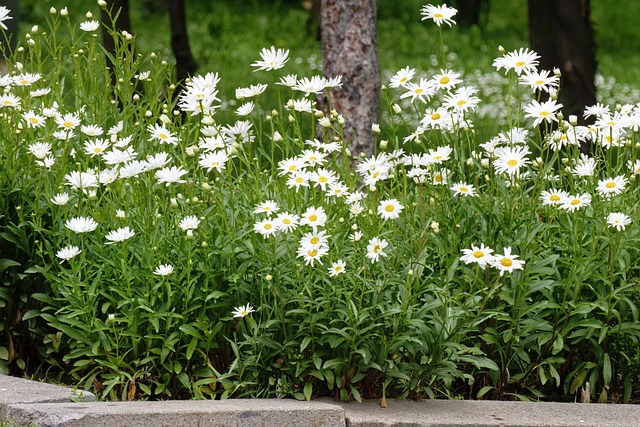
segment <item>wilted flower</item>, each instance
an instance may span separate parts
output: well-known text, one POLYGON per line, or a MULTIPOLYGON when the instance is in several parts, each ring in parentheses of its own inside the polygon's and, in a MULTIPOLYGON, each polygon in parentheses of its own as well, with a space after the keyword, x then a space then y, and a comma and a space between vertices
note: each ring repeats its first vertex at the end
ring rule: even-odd
POLYGON ((59 250, 56 254, 56 256, 62 260, 68 260, 76 256, 82 252, 77 246, 69 245, 59 250))
POLYGON ((157 267, 154 272, 155 275, 163 276, 167 276, 173 273, 174 269, 174 267, 170 264, 162 264, 157 267))

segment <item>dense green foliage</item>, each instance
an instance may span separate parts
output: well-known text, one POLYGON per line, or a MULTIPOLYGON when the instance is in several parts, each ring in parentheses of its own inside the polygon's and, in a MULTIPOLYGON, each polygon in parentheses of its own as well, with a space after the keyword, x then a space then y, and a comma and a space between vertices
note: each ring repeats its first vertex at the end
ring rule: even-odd
MULTIPOLYGON (((215 115, 184 111, 169 97, 172 69, 165 40, 141 36, 136 41, 117 34, 116 86, 112 89, 100 38, 78 28, 86 10, 70 7, 68 17, 60 15, 61 6, 52 1, 24 7, 25 19, 47 16, 9 63, 12 79, 5 90, 19 99, 0 107, 0 309, 0 370, 62 380, 112 399, 214 398, 333 395, 344 400, 383 396, 547 399, 572 400, 588 380, 595 398, 605 401, 637 400, 639 367, 638 287, 640 244, 637 131, 625 120, 638 112, 632 105, 615 111, 616 98, 606 113, 621 123, 619 143, 611 143, 613 126, 601 124, 594 132, 593 174, 584 176, 575 172, 584 162, 575 143, 554 151, 563 135, 533 126, 524 109, 536 95, 520 84, 514 71, 495 73, 490 63, 501 53, 475 29, 468 33, 419 21, 416 1, 397 9, 380 5, 380 46, 387 79, 408 64, 427 80, 442 68, 458 69, 465 84, 478 86, 479 108, 462 111, 446 130, 429 128, 413 141, 402 142, 454 92, 440 91, 427 103, 400 98, 407 89, 388 87, 384 92, 384 113, 374 159, 350 159, 341 138, 341 117, 293 107, 287 100, 314 99, 275 82, 284 74, 318 75, 318 46, 303 25, 307 12, 279 3, 216 2, 212 19, 191 19, 192 42, 203 72, 218 71, 222 82, 207 83, 217 95, 215 115), (286 211, 302 217, 309 207, 324 207, 326 223, 270 233, 266 220, 286 211), (496 171, 497 155, 481 145, 499 133, 495 145, 527 147, 517 174, 496 171), (292 50, 285 69, 256 72, 248 65, 258 60, 260 49, 273 45, 292 50), (309 187, 293 188, 279 160, 304 158, 305 168, 317 178, 309 187), (577 209, 545 203, 544 192, 554 189, 591 197, 577 209), (483 268, 462 258, 483 243, 507 260, 483 268), (341 183, 352 198, 328 194, 318 177, 324 175, 341 183), (264 94, 235 99, 236 88, 269 82, 264 94), (132 172, 134 160, 142 162, 166 152, 168 163, 132 172), (95 219, 95 230, 75 233, 68 221, 80 217, 95 219), (109 162, 104 154, 132 149, 123 166, 109 162), (206 153, 222 151, 231 157, 220 166, 203 160, 206 153), (618 229, 608 218, 616 211, 628 215, 632 222, 618 229), (86 184, 108 170, 117 170, 120 177, 94 185, 86 184), (250 38, 232 31, 249 19, 255 31, 250 38), (251 97, 256 108, 241 118, 235 109, 251 97), (401 206, 398 216, 383 217, 392 199, 401 206), (326 246, 301 246, 309 236, 326 240, 326 246), (281 211, 268 216, 265 202, 274 201, 281 211), (615 192, 608 196, 605 183, 619 177, 615 192), (336 151, 312 140, 336 141, 336 151), (438 38, 443 31, 446 45, 423 43, 438 38), (461 187, 474 187, 478 196, 464 195, 461 187), (40 116, 41 127, 29 120, 29 111, 40 116), (68 194, 69 202, 53 202, 59 194, 68 194), (42 77, 26 84, 26 73, 42 77), (104 134, 86 129, 82 126, 96 125, 104 134), (409 152, 430 154, 411 158, 409 152)), ((517 25, 503 45, 509 50, 523 46, 524 24, 492 16, 484 33, 489 37, 517 25)), ((148 29, 166 25, 158 12, 138 10, 133 26, 148 29)), ((560 119, 565 138, 577 127, 560 119)), ((207 14, 196 1, 190 13, 207 14)))

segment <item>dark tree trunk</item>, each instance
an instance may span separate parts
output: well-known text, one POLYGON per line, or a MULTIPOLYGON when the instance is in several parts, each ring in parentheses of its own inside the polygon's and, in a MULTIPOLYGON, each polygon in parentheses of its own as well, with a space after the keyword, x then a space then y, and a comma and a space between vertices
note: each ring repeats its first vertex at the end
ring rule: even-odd
POLYGON ((468 28, 474 25, 482 26, 481 23, 481 18, 483 11, 485 14, 489 7, 490 0, 456 0, 451 3, 458 9, 458 13, 455 19, 456 19, 458 25, 464 28, 468 28))
MULTIPOLYGON (((595 83, 596 62, 595 55, 595 45, 590 13, 590 0, 528 0, 529 26, 529 35, 531 48, 541 56, 540 63, 540 68, 550 70, 557 67, 562 73, 560 81, 559 102, 563 104, 563 111, 565 115, 572 114, 577 115, 580 124, 586 124, 583 117, 585 107, 593 105, 597 102, 595 83)), ((586 146, 581 148, 583 152, 589 150, 586 146)))
POLYGON ((103 44, 107 52, 113 55, 115 54, 115 44, 114 39, 110 32, 112 23, 111 19, 114 18, 113 25, 114 29, 118 32, 126 31, 132 34, 129 6, 129 0, 108 0, 106 8, 102 9, 101 14, 101 20, 107 27, 103 26, 103 44))
POLYGON ((364 153, 371 156, 374 146, 374 135, 370 126, 379 120, 379 102, 381 80, 378 57, 376 25, 376 0, 321 0, 323 72, 326 78, 342 75, 342 87, 332 90, 333 107, 345 118, 345 137, 353 154, 364 153))
POLYGON ((197 68, 197 64, 193 57, 190 49, 187 31, 184 3, 183 0, 171 0, 167 2, 170 19, 171 35, 171 44, 176 59, 177 81, 184 81, 188 76, 193 75, 197 68))
POLYGON ((115 41, 111 31, 114 30, 119 33, 126 31, 132 34, 129 6, 129 0, 107 0, 107 7, 102 9, 101 14, 101 20, 104 25, 102 28, 103 38, 103 45, 107 53, 107 62, 112 70, 110 74, 111 80, 111 87, 116 87, 116 75, 114 72, 114 64, 108 56, 115 57, 116 53, 115 41))

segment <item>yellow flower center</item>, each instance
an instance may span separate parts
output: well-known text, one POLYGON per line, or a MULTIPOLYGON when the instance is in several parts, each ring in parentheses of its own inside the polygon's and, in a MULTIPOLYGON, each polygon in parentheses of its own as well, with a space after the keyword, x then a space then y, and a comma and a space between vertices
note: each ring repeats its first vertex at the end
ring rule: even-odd
POLYGON ((441 174, 437 174, 435 177, 435 181, 439 183, 441 183, 443 180, 443 178, 441 174))
POLYGON ((102 152, 102 148, 98 147, 94 147, 93 150, 94 153, 98 153, 102 152))
POLYGON ((547 111, 543 111, 538 114, 542 117, 546 117, 550 115, 551 114, 547 111))
POLYGON ((508 267, 512 266, 513 262, 511 259, 507 258, 503 258, 500 262, 502 266, 507 267, 508 267))
POLYGON ((318 253, 317 250, 313 249, 315 250, 311 250, 307 252, 308 256, 313 257, 317 256, 318 253))
POLYGON ((4 100, 3 103, 3 105, 8 106, 13 104, 11 100, 4 100))
POLYGON ((560 201, 560 196, 555 194, 554 194, 552 195, 551 195, 549 199, 554 202, 560 201))
POLYGON ((407 77, 403 77, 400 79, 400 83, 404 83, 408 81, 408 78, 407 77))
POLYGON ((518 162, 516 161, 518 160, 512 159, 508 161, 507 160, 507 165, 511 167, 512 167, 516 166, 518 162))
POLYGON ((211 164, 212 167, 217 167, 221 164, 217 161, 212 161, 211 164))
POLYGON ((168 137, 168 135, 164 133, 160 133, 159 136, 162 139, 167 139, 168 137))
POLYGON ((304 178, 300 177, 296 177, 295 181, 297 182, 295 183, 302 183, 304 182, 304 178))
POLYGON ((465 193, 469 191, 467 187, 460 187, 459 190, 461 192, 465 192, 465 193))
POLYGON ((606 188, 610 188, 608 189, 614 188, 616 187, 616 183, 612 181, 609 182, 605 184, 606 188))
POLYGON ((341 272, 343 269, 343 267, 339 265, 337 266, 335 266, 334 269, 335 272, 341 272))
POLYGON ((570 204, 575 206, 576 205, 580 204, 580 199, 573 199, 570 203, 570 204))
POLYGON ((385 211, 389 212, 393 212, 395 209, 394 205, 392 204, 387 204, 384 209, 385 209, 385 211))
POLYGON ((466 100, 460 100, 455 104, 459 107, 460 107, 466 104, 467 103, 466 100))
POLYGON ((272 224, 268 223, 267 222, 264 226, 265 231, 266 230, 270 230, 272 228, 272 224))
POLYGON ((451 79, 447 76, 443 76, 440 80, 440 84, 445 85, 449 83, 451 79))
POLYGON ((308 160, 312 162, 317 161, 317 157, 313 155, 312 155, 308 157, 308 160))
POLYGON ((441 117, 442 116, 438 113, 434 113, 431 115, 431 119, 435 121, 436 120, 440 119, 441 117))
POLYGON ((439 13, 435 13, 434 16, 434 18, 438 19, 442 19, 444 17, 443 14, 439 13))
POLYGON ((30 117, 28 118, 29 122, 30 122, 34 124, 38 123, 40 121, 35 117, 30 117))
POLYGON ((373 173, 372 176, 373 178, 377 178, 380 174, 380 173, 381 172, 377 171, 373 173))
POLYGON ((315 222, 316 220, 317 222, 318 217, 316 216, 318 215, 312 214, 308 217, 309 221, 315 222))
POLYGON ((433 160, 437 161, 442 160, 443 156, 441 155, 435 155, 434 157, 433 155, 433 160))
POLYGON ((377 245, 373 248, 373 252, 377 254, 378 253, 383 249, 379 246, 381 245, 377 245))
POLYGON ((70 128, 74 126, 74 123, 70 121, 66 121, 62 123, 63 127, 70 128))
POLYGON ((314 244, 318 244, 320 240, 318 237, 315 236, 310 239, 310 243, 316 245, 314 244))
POLYGON ((416 94, 419 95, 423 93, 424 91, 424 89, 420 88, 416 88, 415 91, 416 94))
POLYGON ((473 256, 476 258, 481 258, 485 255, 484 252, 483 252, 479 250, 473 252, 473 256))
POLYGON ((291 220, 288 218, 286 218, 282 220, 282 223, 286 225, 287 225, 291 224, 291 220))
POLYGON ((544 81, 542 80, 538 80, 534 82, 536 86, 537 85, 538 86, 543 85, 544 81))
POLYGON ((328 181, 328 178, 325 176, 320 176, 319 178, 319 182, 320 182, 324 183, 328 181))
POLYGON ((519 61, 517 62, 516 62, 515 66, 519 68, 525 66, 525 62, 523 61, 519 61))

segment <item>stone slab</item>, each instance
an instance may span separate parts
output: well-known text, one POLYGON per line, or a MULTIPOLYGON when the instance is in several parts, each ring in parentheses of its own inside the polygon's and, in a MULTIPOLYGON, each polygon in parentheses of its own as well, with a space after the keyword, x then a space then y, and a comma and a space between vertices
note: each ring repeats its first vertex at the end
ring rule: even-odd
POLYGON ((71 388, 39 382, 11 376, 0 375, 0 420, 7 420, 6 413, 8 406, 15 404, 46 403, 70 403, 72 398, 81 399, 85 401, 95 401, 95 396, 87 391, 76 392, 71 388))
POLYGON ((471 427, 494 427, 501 426, 524 427, 640 427, 640 405, 524 402, 486 401, 460 401, 452 400, 406 401, 388 400, 388 408, 380 408, 380 401, 366 401, 362 403, 338 403, 345 409, 347 427, 354 427, 471 427))
POLYGON ((254 399, 248 400, 237 399, 222 401, 198 401, 110 402, 23 404, 10 405, 6 415, 21 425, 34 424, 38 427, 173 427, 180 426, 219 427, 345 427, 345 412, 339 405, 317 402, 302 402, 289 399, 254 399))

